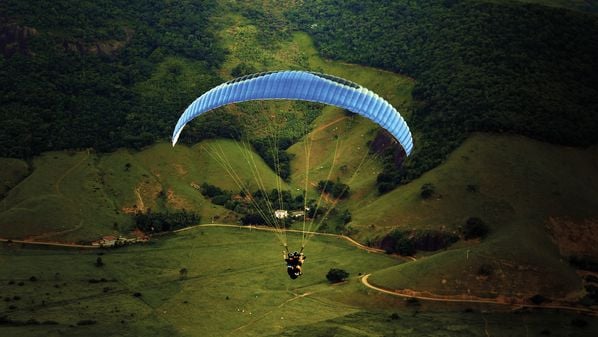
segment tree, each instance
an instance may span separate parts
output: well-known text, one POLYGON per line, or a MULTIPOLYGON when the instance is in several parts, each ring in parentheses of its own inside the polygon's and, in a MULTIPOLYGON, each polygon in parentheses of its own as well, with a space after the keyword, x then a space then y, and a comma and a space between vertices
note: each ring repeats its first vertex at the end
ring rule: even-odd
POLYGON ((466 240, 476 238, 484 238, 487 234, 489 230, 487 225, 480 218, 476 217, 471 217, 467 219, 467 220, 463 229, 463 235, 466 240))
POLYGON ((349 273, 341 269, 331 268, 327 274, 326 277, 330 283, 336 283, 344 281, 349 275, 349 273))

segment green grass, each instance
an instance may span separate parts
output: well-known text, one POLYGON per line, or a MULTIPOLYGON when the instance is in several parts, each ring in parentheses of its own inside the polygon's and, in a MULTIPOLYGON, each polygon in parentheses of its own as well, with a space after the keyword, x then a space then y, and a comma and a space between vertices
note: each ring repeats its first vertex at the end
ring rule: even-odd
POLYGON ((272 336, 327 335, 358 336, 380 336, 396 334, 440 336, 480 336, 486 328, 491 335, 525 336, 527 331, 536 334, 547 328, 554 335, 570 334, 575 335, 590 334, 598 327, 595 318, 583 317, 590 325, 582 330, 571 326, 570 321, 576 316, 565 313, 554 314, 549 312, 510 314, 493 307, 474 306, 472 313, 462 314, 462 308, 435 304, 407 305, 403 299, 381 294, 361 286, 357 273, 368 273, 395 265, 400 262, 386 255, 366 253, 339 239, 316 237, 309 242, 304 276, 294 282, 288 279, 275 236, 271 233, 225 228, 199 228, 169 236, 145 245, 105 251, 99 256, 97 251, 81 251, 50 249, 30 249, 4 245, 0 246, 0 292, 7 301, 0 302, 0 315, 16 321, 55 321, 56 325, 0 326, 3 335, 36 336, 52 336, 64 334, 71 336, 173 336, 272 336), (337 285, 329 285, 324 275, 332 267, 344 269, 350 273, 350 281, 337 285), (96 320, 95 326, 77 326, 80 320, 96 320), (102 257, 104 267, 94 266, 97 257, 102 257), (179 271, 184 267, 189 271, 183 279, 179 271), (399 320, 389 319, 392 313, 398 314, 399 320), (88 280, 102 280, 106 282, 92 283, 88 280), (132 296, 140 291, 141 297, 132 296), (29 281, 33 275, 38 280, 29 281))
POLYGON ((2 167, 2 170, 0 170, 0 196, 2 196, 17 184, 28 175, 29 168, 27 163, 22 160, 10 158, 0 158, 0 167, 2 167))
POLYGON ((263 185, 268 191, 276 186, 276 177, 261 158, 234 141, 226 140, 208 140, 191 148, 181 145, 174 147, 165 143, 157 144, 139 152, 124 150, 99 155, 85 152, 55 152, 47 153, 35 159, 32 174, 11 190, 0 204, 0 238, 21 238, 28 237, 42 241, 47 240, 69 242, 97 239, 103 235, 129 231, 132 227, 132 215, 137 211, 161 211, 183 209, 198 212, 207 223, 214 217, 223 221, 235 222, 236 217, 222 207, 214 205, 190 184, 200 185, 205 182, 236 192, 240 189, 211 155, 222 151, 227 154, 227 160, 242 182, 253 192, 258 187, 246 158, 252 158, 263 185))
POLYGON ((562 259, 546 228, 549 218, 568 218, 576 221, 595 216, 598 208, 596 166, 598 155, 596 147, 586 150, 555 146, 520 137, 476 134, 452 154, 444 164, 432 170, 413 182, 397 189, 353 213, 353 226, 362 230, 358 237, 364 239, 384 234, 393 227, 408 229, 426 228, 455 231, 471 216, 481 217, 491 228, 489 236, 479 244, 466 244, 407 265, 388 270, 372 276, 372 282, 394 288, 407 288, 412 287, 438 292, 451 292, 460 293, 466 290, 490 296, 498 294, 528 295, 539 292, 547 296, 562 297, 579 295, 580 281, 574 270, 562 259), (495 275, 487 282, 476 281, 477 272, 481 263, 489 263, 495 268, 495 275), (436 196, 424 201, 419 195, 420 188, 425 182, 435 185, 436 196), (479 188, 479 192, 469 192, 465 187, 471 183, 479 188), (470 259, 465 259, 468 250, 470 259))

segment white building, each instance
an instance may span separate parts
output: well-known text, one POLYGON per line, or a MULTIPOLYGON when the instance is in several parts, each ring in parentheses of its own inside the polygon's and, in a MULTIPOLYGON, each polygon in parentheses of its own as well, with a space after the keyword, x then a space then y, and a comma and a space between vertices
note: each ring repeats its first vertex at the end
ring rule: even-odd
POLYGON ((288 211, 286 210, 276 210, 274 215, 275 215, 276 218, 281 219, 287 218, 289 215, 288 211))

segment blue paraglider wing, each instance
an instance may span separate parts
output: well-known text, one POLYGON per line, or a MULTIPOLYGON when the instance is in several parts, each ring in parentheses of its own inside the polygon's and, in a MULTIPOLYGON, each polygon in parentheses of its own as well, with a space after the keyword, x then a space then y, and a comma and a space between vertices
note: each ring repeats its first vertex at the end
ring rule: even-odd
POLYGON ((395 108, 385 100, 366 88, 347 80, 329 75, 303 71, 277 71, 273 72, 258 73, 241 77, 222 84, 208 91, 198 98, 186 109, 177 122, 172 138, 172 144, 175 145, 185 125, 194 118, 206 112, 227 104, 255 100, 266 100, 270 99, 287 100, 300 100, 317 102, 335 106, 346 109, 370 119, 384 128, 399 142, 408 156, 412 152, 413 142, 411 133, 403 118, 395 108))

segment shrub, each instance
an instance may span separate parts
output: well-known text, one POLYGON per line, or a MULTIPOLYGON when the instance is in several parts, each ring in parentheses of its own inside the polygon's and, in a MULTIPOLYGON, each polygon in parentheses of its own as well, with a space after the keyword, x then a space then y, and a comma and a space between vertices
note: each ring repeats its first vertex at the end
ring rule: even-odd
POLYGON ((434 194, 435 193, 435 189, 434 185, 430 183, 425 183, 427 184, 422 185, 420 189, 420 195, 422 199, 427 199, 431 198, 434 194))
POLYGON ((104 265, 103 261, 101 257, 97 257, 95 264, 96 267, 102 267, 104 265))
POLYGON ((212 198, 211 201, 214 204, 223 206, 228 200, 229 202, 230 198, 229 196, 225 194, 220 194, 222 195, 217 195, 212 198))
POLYGON ((545 302, 547 299, 543 296, 539 294, 533 295, 530 299, 531 302, 536 305, 539 305, 545 302))
POLYGON ((571 321, 571 325, 575 327, 582 328, 587 326, 588 324, 588 322, 583 319, 579 318, 576 318, 571 321))
POLYGON ((93 325, 97 323, 97 321, 89 319, 85 319, 87 320, 81 320, 77 322, 77 325, 81 326, 88 325, 93 325))
POLYGON ((327 274, 326 277, 330 283, 336 283, 344 281, 349 275, 349 273, 341 269, 331 268, 327 274))
POLYGON ((492 265, 488 264, 481 264, 478 270, 478 275, 485 276, 491 276, 493 272, 493 268, 492 265))
POLYGON ((476 217, 470 217, 466 222, 463 231, 463 235, 466 240, 476 238, 484 238, 487 234, 489 230, 487 225, 480 218, 476 217))

